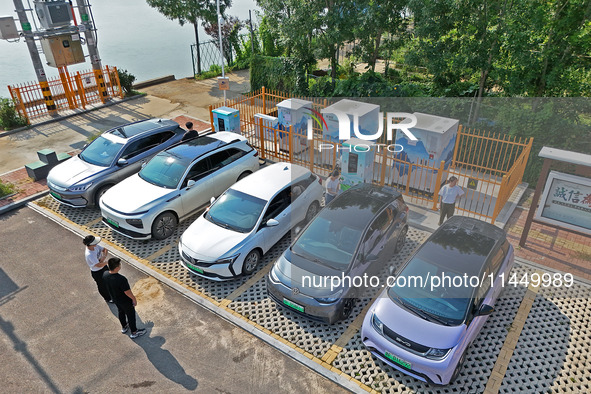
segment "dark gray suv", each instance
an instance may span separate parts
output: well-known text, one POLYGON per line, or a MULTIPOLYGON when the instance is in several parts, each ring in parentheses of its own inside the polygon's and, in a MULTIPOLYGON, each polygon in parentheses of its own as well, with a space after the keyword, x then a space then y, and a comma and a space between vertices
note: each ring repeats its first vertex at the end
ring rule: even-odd
POLYGON ((362 290, 354 278, 376 275, 392 257, 402 249, 408 229, 407 221, 408 209, 400 193, 390 188, 367 185, 358 185, 342 193, 328 205, 305 227, 292 244, 275 263, 267 276, 267 290, 270 297, 277 303, 287 308, 316 320, 333 323, 349 316, 356 300, 362 290), (336 278, 343 279, 335 286, 336 278))
POLYGON ((99 199, 109 188, 123 179, 138 172, 143 164, 156 154, 181 140, 185 132, 176 122, 166 119, 151 119, 128 124, 106 131, 85 147, 78 155, 55 167, 48 173, 47 182, 51 196, 61 203, 74 207, 98 206, 99 199))

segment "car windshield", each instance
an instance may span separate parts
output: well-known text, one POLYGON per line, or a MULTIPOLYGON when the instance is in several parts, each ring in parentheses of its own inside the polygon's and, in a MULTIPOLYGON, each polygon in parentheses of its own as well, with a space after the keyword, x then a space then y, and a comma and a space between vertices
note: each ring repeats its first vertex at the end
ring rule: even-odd
POLYGON ((205 216, 206 220, 222 227, 230 229, 238 232, 245 233, 252 231, 258 220, 267 202, 265 200, 231 189, 229 189, 213 204, 205 216))
POLYGON ((328 219, 319 215, 314 220, 301 235, 292 247, 292 251, 296 254, 330 267, 335 269, 344 270, 349 266, 361 236, 362 230, 348 226, 346 223, 328 219))
POLYGON ((474 290, 468 281, 464 280, 465 273, 460 273, 447 270, 443 272, 438 264, 423 259, 417 253, 396 278, 395 285, 388 290, 388 294, 393 301, 411 311, 416 312, 427 319, 441 322, 447 325, 457 325, 462 324, 466 316, 474 290), (440 281, 433 279, 441 279, 440 281))
POLYGON ((110 166, 114 159, 122 148, 123 144, 110 139, 103 136, 99 136, 86 147, 79 155, 82 160, 91 164, 104 167, 110 166))
POLYGON ((149 161, 145 167, 139 172, 139 176, 146 181, 157 186, 169 189, 176 189, 186 170, 188 165, 187 161, 181 159, 167 152, 161 152, 149 161))

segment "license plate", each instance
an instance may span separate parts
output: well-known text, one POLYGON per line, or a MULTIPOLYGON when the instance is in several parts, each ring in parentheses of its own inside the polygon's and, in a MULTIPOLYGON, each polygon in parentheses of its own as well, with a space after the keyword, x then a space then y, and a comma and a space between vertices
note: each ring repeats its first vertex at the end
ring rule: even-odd
POLYGON ((50 191, 50 194, 54 197, 58 199, 61 199, 61 196, 58 194, 52 191, 50 191))
POLYGON ((111 219, 107 218, 104 219, 107 221, 107 222, 115 227, 119 228, 119 223, 111 219))
POLYGON ((303 313, 304 311, 304 307, 297 304, 289 300, 284 298, 283 301, 284 304, 298 311, 303 313))
POLYGON ((186 263, 188 267, 201 274, 205 273, 204 272, 201 268, 195 266, 189 263, 186 263))
POLYGON ((398 364, 410 370, 412 369, 412 364, 399 358, 386 351, 385 353, 385 357, 397 364, 398 364))

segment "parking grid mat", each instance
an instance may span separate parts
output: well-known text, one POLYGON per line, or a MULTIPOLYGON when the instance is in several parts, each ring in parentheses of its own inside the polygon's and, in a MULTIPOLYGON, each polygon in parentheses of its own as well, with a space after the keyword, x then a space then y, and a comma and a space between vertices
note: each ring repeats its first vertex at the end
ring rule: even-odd
MULTIPOLYGON (((430 392, 435 393, 483 393, 495 363, 527 290, 525 286, 506 286, 495 306, 495 310, 469 349, 460 375, 454 384, 444 387, 432 387, 401 373, 375 357, 364 347, 358 329, 361 315, 380 289, 376 289, 357 302, 350 317, 333 325, 316 322, 276 304, 267 295, 264 274, 292 241, 289 234, 279 241, 264 257, 253 275, 223 282, 216 282, 194 275, 181 265, 177 246, 180 236, 197 217, 196 215, 180 223, 174 235, 163 241, 137 241, 119 235, 101 222, 100 211, 94 208, 78 209, 65 206, 47 196, 33 203, 84 230, 98 235, 171 277, 178 283, 193 289, 223 309, 239 314, 242 318, 275 338, 279 338, 318 363, 339 372, 366 389, 384 393, 430 392), (259 279, 250 279, 258 273, 259 279), (333 357, 326 357, 335 350, 333 357)), ((591 361, 588 353, 591 342, 591 286, 576 281, 572 287, 540 288, 520 336, 499 392, 591 392, 591 361)), ((409 257, 428 236, 429 232, 410 228, 404 249, 384 267, 380 275, 388 275, 409 257)), ((536 268, 516 262, 512 272, 519 277, 536 272, 536 268)))

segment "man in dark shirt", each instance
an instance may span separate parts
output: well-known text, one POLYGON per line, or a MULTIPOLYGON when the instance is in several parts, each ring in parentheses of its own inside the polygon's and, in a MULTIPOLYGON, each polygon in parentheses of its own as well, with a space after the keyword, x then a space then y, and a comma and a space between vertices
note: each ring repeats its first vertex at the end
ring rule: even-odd
POLYGON ((187 130, 183 137, 181 141, 185 141, 198 137, 199 135, 197 131, 193 129, 193 123, 191 122, 186 122, 185 127, 186 125, 187 130))
POLYGON ((146 333, 146 329, 137 329, 136 324, 136 313, 134 308, 137 304, 136 298, 130 288, 127 278, 120 274, 121 262, 119 258, 109 258, 108 263, 109 271, 103 274, 103 280, 118 310, 118 317, 122 327, 121 332, 125 333, 130 329, 131 331, 130 338, 134 339, 146 333))

